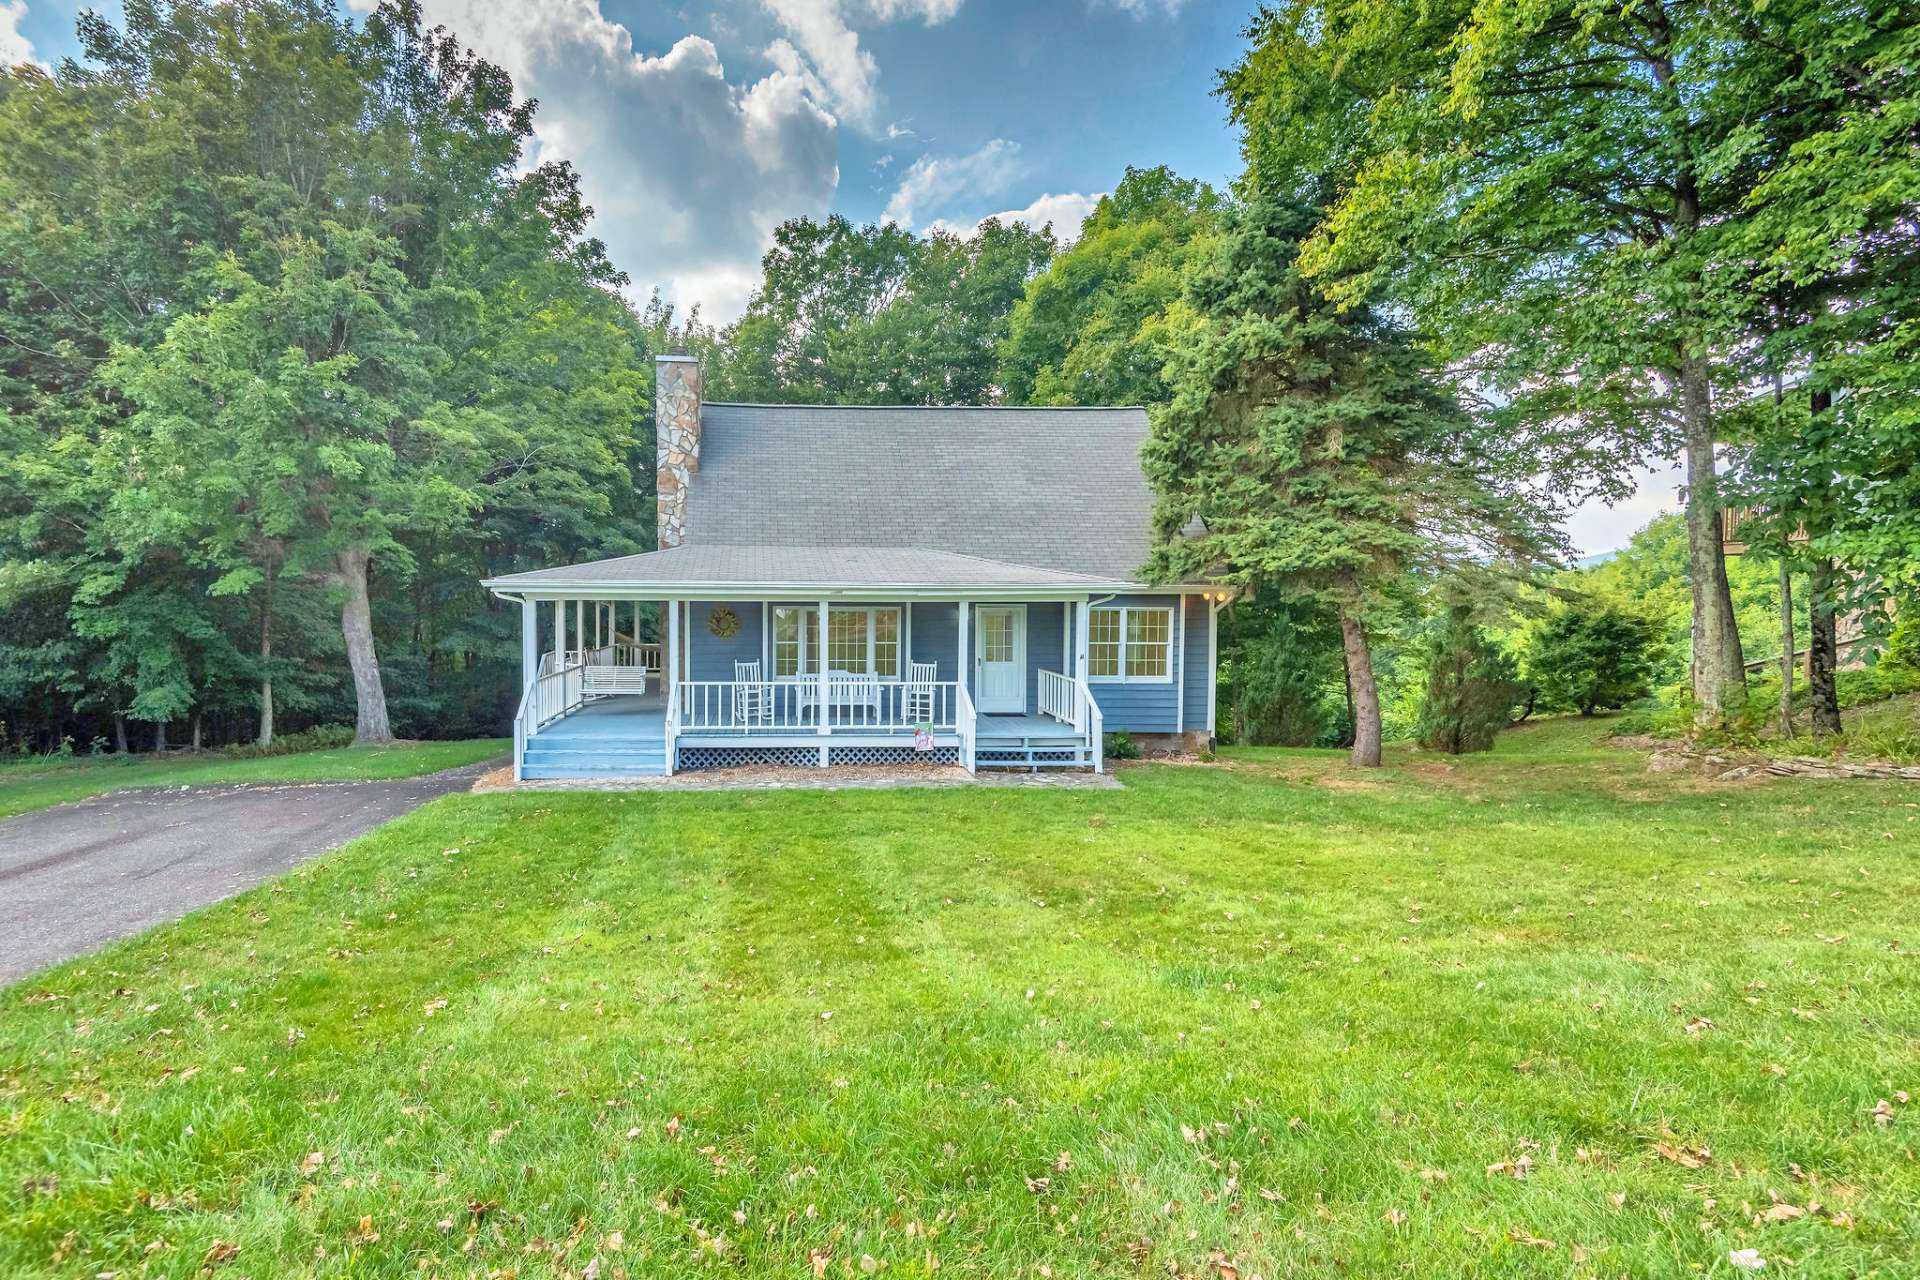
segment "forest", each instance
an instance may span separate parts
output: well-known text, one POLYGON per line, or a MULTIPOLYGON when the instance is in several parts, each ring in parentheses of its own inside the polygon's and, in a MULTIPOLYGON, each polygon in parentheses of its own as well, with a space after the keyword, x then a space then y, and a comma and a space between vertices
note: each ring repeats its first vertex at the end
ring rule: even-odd
POLYGON ((1242 138, 1242 172, 1219 188, 1154 165, 1128 169, 1075 234, 991 221, 966 234, 800 218, 778 227, 745 315, 723 326, 631 297, 567 163, 525 164, 537 105, 409 1, 354 17, 324 0, 187 1, 80 19, 81 59, 0 74, 0 753, 89 752, 499 734, 517 697, 518 618, 478 588, 484 576, 652 547, 652 355, 680 343, 702 356, 712 398, 768 402, 1147 405, 1153 427, 1144 460, 1159 497, 1153 575, 1238 589, 1222 627, 1222 736, 1237 742, 1341 746, 1377 765, 1383 737, 1463 752, 1531 713, 1637 707, 1648 723, 1724 733, 1800 708, 1813 733, 1838 733, 1849 679, 1892 693, 1920 687, 1911 617, 1920 581, 1920 24, 1905 3, 1596 6, 1286 0, 1255 12, 1216 93, 1242 138), (1576 503, 1626 496, 1636 467, 1679 457, 1687 466, 1685 513, 1655 521, 1607 564, 1576 571, 1561 526, 1576 503))

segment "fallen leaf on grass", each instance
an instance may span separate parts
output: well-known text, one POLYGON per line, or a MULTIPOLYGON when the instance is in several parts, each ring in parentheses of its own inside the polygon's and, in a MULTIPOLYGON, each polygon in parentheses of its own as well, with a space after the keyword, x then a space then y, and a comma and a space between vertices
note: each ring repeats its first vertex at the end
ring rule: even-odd
POLYGON ((207 1266, 220 1265, 234 1258, 240 1250, 237 1244, 215 1238, 203 1257, 203 1264, 207 1266))
POLYGON ((351 1238, 356 1243, 370 1244, 378 1241, 380 1233, 374 1226, 371 1215, 363 1215, 359 1222, 358 1226, 351 1238))
POLYGON ((1526 1247, 1548 1250, 1558 1249, 1557 1243, 1551 1240, 1531 1235, 1517 1229, 1509 1230, 1508 1238, 1514 1243, 1526 1247))
POLYGON ((1705 1166, 1711 1159, 1710 1151, 1704 1147, 1691 1151, 1668 1142, 1662 1141, 1653 1144, 1653 1152, 1663 1159, 1687 1169, 1699 1169, 1705 1166))
POLYGON ((1489 1164, 1485 1169, 1489 1176, 1509 1176, 1517 1180, 1525 1180, 1532 1164, 1531 1158, 1523 1154, 1516 1159, 1489 1164))
POLYGON ((1756 1271, 1763 1269, 1766 1264, 1765 1259, 1753 1248, 1731 1250, 1728 1256, 1730 1264, 1741 1270, 1756 1271))
POLYGON ((301 1162, 301 1174, 310 1175, 318 1170, 324 1165, 326 1158, 323 1151, 314 1151, 307 1154, 301 1162))
POLYGON ((1390 1208, 1385 1217, 1391 1226, 1397 1228, 1404 1225, 1408 1219, 1404 1212, 1396 1208, 1390 1208))

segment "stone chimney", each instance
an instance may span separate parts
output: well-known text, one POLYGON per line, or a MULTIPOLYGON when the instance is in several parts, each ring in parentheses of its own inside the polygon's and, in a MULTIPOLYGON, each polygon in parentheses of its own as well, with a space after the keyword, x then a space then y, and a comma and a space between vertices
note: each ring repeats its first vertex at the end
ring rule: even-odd
POLYGON ((690 481, 699 464, 702 398, 702 373, 698 360, 676 344, 671 353, 656 356, 656 422, 657 547, 663 549, 680 545, 685 541, 690 481))

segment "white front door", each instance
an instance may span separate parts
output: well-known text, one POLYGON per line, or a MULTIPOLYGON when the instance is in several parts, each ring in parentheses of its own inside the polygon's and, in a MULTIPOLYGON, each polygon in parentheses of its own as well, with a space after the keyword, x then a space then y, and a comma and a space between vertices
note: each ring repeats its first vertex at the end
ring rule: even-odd
POLYGON ((1026 614, 1025 605, 1012 606, 978 606, 977 611, 977 641, 974 698, 979 712, 1022 713, 1026 710, 1025 648, 1026 614))

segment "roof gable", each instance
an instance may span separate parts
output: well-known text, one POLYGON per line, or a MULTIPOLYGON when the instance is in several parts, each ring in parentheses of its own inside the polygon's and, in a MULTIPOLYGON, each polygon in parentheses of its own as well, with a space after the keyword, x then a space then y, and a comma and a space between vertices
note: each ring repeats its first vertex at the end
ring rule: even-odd
POLYGON ((1115 581, 1138 581, 1148 551, 1152 497, 1138 459, 1148 428, 1144 409, 782 406, 712 403, 703 405, 699 465, 689 488, 687 545, 915 547, 1115 581))

